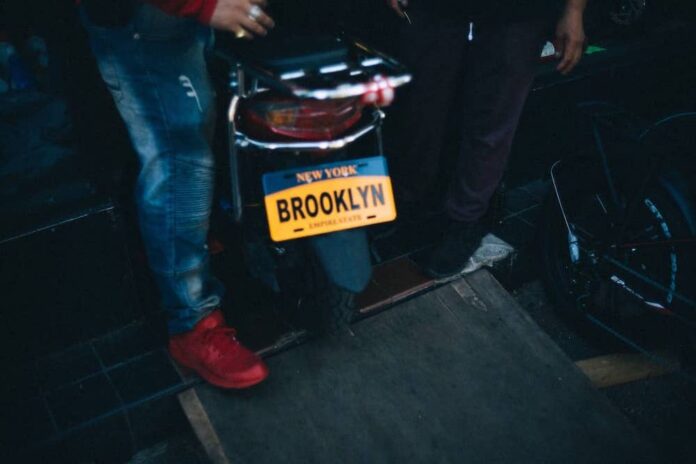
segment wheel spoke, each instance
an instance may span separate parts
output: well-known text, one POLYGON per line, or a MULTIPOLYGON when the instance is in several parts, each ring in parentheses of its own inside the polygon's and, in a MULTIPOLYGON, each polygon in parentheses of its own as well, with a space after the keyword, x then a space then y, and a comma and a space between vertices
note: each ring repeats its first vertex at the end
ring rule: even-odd
POLYGON ((619 248, 637 248, 660 247, 667 247, 672 248, 679 245, 696 245, 696 237, 689 237, 691 238, 674 239, 664 240, 660 240, 644 242, 635 242, 623 243, 617 246, 619 248))

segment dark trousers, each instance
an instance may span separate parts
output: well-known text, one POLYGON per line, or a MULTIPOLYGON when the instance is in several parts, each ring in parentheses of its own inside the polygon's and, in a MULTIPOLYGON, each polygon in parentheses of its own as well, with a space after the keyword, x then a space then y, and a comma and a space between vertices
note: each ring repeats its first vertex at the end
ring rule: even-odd
POLYGON ((508 23, 487 21, 473 22, 473 39, 469 41, 470 25, 468 21, 442 17, 430 12, 417 10, 415 6, 410 13, 413 24, 402 26, 399 47, 401 51, 399 58, 413 71, 414 79, 395 112, 397 119, 401 119, 399 130, 400 143, 390 162, 395 176, 397 194, 408 200, 419 200, 438 182, 449 182, 446 198, 446 210, 452 219, 469 222, 479 220, 486 212, 489 202, 503 175, 520 115, 535 75, 542 46, 550 31, 549 20, 527 20, 508 23), (446 129, 454 125, 460 138, 459 152, 454 167, 439 180, 440 162, 446 129))

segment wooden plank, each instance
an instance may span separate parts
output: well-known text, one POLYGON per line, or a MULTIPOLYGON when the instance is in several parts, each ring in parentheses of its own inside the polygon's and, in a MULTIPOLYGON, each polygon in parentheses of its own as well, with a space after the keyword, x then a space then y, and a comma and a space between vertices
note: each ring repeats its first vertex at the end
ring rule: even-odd
POLYGON ((452 287, 462 299, 465 303, 474 308, 478 309, 482 311, 488 311, 488 307, 486 305, 479 297, 473 289, 466 279, 459 279, 451 284, 452 287))
POLYGON ((201 402, 195 389, 190 389, 179 394, 178 399, 183 410, 196 435, 203 447, 212 464, 231 464, 225 453, 224 448, 216 431, 212 424, 204 406, 201 402))
POLYGON ((385 307, 396 303, 435 286, 435 281, 427 276, 423 272, 409 257, 405 257, 381 264, 375 267, 371 281, 365 291, 356 297, 356 308, 360 313, 365 314, 376 311, 385 307))
POLYGON ((542 359, 561 358, 567 360, 569 365, 572 365, 571 361, 561 349, 537 324, 531 317, 490 273, 482 270, 471 274, 465 279, 478 297, 484 303, 491 313, 489 317, 498 319, 507 326, 511 333, 523 340, 527 344, 527 348, 531 350, 542 359))
POLYGON ((678 360, 666 358, 664 363, 659 363, 639 353, 620 353, 596 357, 575 362, 576 366, 587 376, 596 388, 606 388, 649 378, 665 375, 679 370, 680 364, 678 360))
POLYGON ((196 393, 227 456, 235 463, 353 463, 357 462, 460 463, 519 463, 562 462, 572 464, 603 462, 658 462, 650 445, 537 326, 491 276, 482 270, 473 276, 409 300, 354 325, 351 332, 313 341, 267 359, 272 374, 267 381, 251 390, 227 393, 206 385, 196 386, 196 393))

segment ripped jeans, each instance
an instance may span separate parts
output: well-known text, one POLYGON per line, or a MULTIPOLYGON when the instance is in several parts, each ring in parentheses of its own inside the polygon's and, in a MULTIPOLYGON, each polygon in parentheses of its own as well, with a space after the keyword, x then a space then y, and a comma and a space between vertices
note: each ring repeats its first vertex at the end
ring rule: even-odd
POLYGON ((104 28, 93 25, 82 11, 82 16, 100 72, 115 101, 140 161, 140 169, 135 192, 140 226, 150 265, 155 277, 167 315, 170 335, 187 331, 219 305, 224 291, 222 284, 211 275, 206 244, 214 187, 214 157, 211 151, 211 140, 214 122, 214 93, 206 67, 205 52, 212 42, 212 30, 192 20, 172 17, 143 2, 138 7, 132 20, 124 27, 104 28))

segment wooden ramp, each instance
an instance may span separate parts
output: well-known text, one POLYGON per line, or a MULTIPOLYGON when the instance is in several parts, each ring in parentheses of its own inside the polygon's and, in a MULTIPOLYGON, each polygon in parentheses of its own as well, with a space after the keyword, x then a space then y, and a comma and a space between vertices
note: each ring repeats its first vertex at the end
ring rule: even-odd
POLYGON ((649 445, 591 384, 583 374, 536 325, 487 271, 479 271, 464 279, 405 302, 389 310, 354 325, 353 332, 308 343, 268 359, 272 374, 266 383, 246 392, 226 392, 207 386, 198 386, 181 397, 182 405, 214 463, 628 463, 657 462, 649 445))

